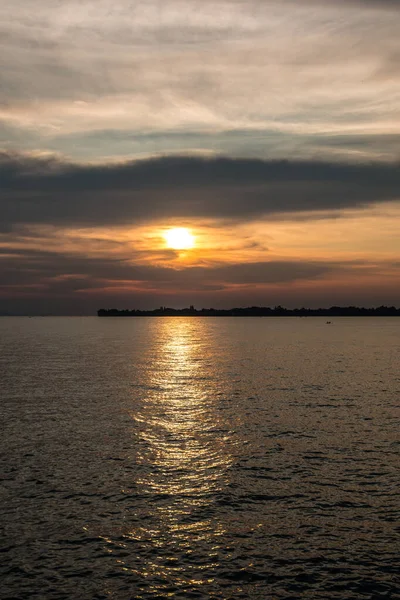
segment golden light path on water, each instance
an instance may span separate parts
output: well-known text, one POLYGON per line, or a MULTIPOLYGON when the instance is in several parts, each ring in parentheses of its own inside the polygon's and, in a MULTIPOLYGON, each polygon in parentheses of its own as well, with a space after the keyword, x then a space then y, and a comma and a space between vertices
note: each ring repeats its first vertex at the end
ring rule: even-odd
MULTIPOLYGON (((218 400, 227 392, 215 364, 216 349, 210 335, 192 319, 157 319, 157 344, 147 373, 148 379, 142 384, 143 394, 140 409, 131 412, 138 445, 136 460, 141 469, 141 474, 136 482, 136 489, 146 506, 141 525, 125 532, 125 541, 137 541, 140 555, 134 560, 130 557, 120 561, 122 567, 136 574, 141 582, 149 581, 145 594, 168 596, 168 589, 191 589, 212 584, 210 574, 218 565, 219 538, 226 532, 210 508, 216 496, 229 483, 229 468, 232 463, 232 432, 227 417, 221 412, 218 400)), ((138 589, 136 598, 142 597, 138 589)))

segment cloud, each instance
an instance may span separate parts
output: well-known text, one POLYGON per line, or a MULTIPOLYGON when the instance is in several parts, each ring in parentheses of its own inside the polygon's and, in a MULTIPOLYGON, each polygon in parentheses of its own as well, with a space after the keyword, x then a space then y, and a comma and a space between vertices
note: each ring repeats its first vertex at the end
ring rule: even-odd
POLYGON ((399 273, 397 261, 383 265, 360 260, 274 260, 234 264, 219 264, 208 267, 189 267, 180 269, 141 264, 127 259, 95 258, 76 253, 31 250, 3 248, 0 252, 0 309, 27 314, 92 314, 101 306, 110 307, 153 308, 159 305, 185 306, 195 302, 197 306, 228 306, 256 304, 271 305, 279 303, 292 306, 305 304, 312 306, 346 303, 382 303, 382 293, 394 304, 399 291, 394 282, 399 273), (382 272, 389 270, 390 274, 382 277, 382 272))
POLYGON ((160 157, 146 160, 98 165, 66 163, 52 156, 38 157, 3 153, 0 157, 1 215, 1 227, 6 230, 19 223, 43 223, 74 226, 116 224, 135 224, 163 219, 204 217, 240 220, 253 219, 259 216, 318 211, 332 211, 400 199, 400 167, 393 164, 349 164, 308 161, 264 161, 252 159, 206 158, 191 156, 160 157))
MULTIPOLYGON (((378 148, 356 148, 372 159, 389 153, 396 157, 395 147, 387 148, 380 135, 389 130, 399 134, 398 104, 400 91, 397 62, 400 15, 395 2, 352 1, 284 2, 263 0, 206 2, 202 0, 166 0, 132 4, 131 0, 77 2, 68 0, 62 3, 45 0, 3 1, 0 6, 0 90, 0 120, 3 124, 2 143, 7 148, 53 150, 81 159, 198 149, 220 151, 235 155, 252 152, 264 157, 309 156, 310 150, 302 135, 336 132, 354 134, 360 125, 367 128, 374 122, 378 148), (235 136, 224 135, 234 130, 235 136)), ((346 146, 335 148, 335 153, 351 154, 346 146)), ((322 149, 315 138, 315 153, 322 149)))
POLYGON ((333 261, 293 260, 274 260, 261 262, 217 265, 206 267, 187 267, 182 269, 138 264, 128 260, 88 257, 76 254, 29 250, 1 249, 0 254, 0 281, 3 291, 7 291, 7 287, 18 288, 28 291, 30 286, 37 287, 40 293, 50 294, 61 291, 71 293, 78 290, 99 289, 109 287, 117 288, 123 286, 129 287, 183 290, 225 289, 233 286, 250 286, 286 283, 302 280, 318 279, 336 271, 353 270, 362 263, 351 261, 341 263, 333 261))
MULTIPOLYGON (((3 0, 0 4, 0 149, 0 229, 8 233, 0 238, 3 249, 2 276, 9 293, 66 298, 65 303, 109 287, 111 293, 127 293, 134 286, 151 301, 156 288, 168 294, 173 289, 197 289, 229 292, 268 286, 312 285, 334 275, 342 264, 344 273, 350 272, 350 257, 396 256, 395 219, 382 213, 395 214, 400 198, 399 152, 400 124, 398 109, 400 99, 399 56, 400 2, 390 0, 156 0, 134 3, 130 0, 64 0, 3 0), (167 267, 179 265, 179 256, 167 256, 156 238, 160 229, 174 221, 214 228, 214 238, 203 231, 203 250, 184 271, 167 267), (244 254, 244 246, 231 242, 243 235, 260 246, 244 254), (362 221, 360 209, 367 207, 371 218, 362 221), (326 261, 336 252, 337 262, 326 261), (336 227, 336 217, 346 215, 336 227), (327 215, 335 217, 328 225, 327 215)), ((382 275, 395 276, 381 265, 382 275)))
MULTIPOLYGON (((86 161, 97 153, 101 156, 113 156, 125 161, 127 156, 143 157, 158 154, 193 153, 194 147, 198 153, 230 156, 234 158, 258 158, 266 160, 288 159, 295 160, 310 160, 317 156, 322 160, 389 161, 399 154, 400 132, 392 131, 393 126, 389 124, 370 124, 368 129, 363 123, 357 123, 356 117, 352 116, 350 125, 346 117, 338 118, 336 125, 329 132, 323 133, 318 132, 320 125, 315 114, 315 123, 309 121, 307 130, 300 126, 294 127, 289 125, 277 127, 275 123, 264 129, 227 129, 223 131, 204 131, 185 129, 174 131, 154 131, 145 133, 127 128, 120 130, 98 130, 48 136, 46 144, 48 149, 56 153, 64 153, 68 156, 75 155, 75 160, 86 161)), ((0 142, 11 148, 11 137, 21 150, 27 152, 40 144, 40 136, 31 131, 24 131, 18 128, 0 124, 0 142)))
POLYGON ((357 5, 366 8, 371 7, 377 9, 397 9, 400 5, 400 0, 321 0, 305 0, 310 4, 318 3, 319 5, 324 4, 328 5, 330 4, 336 6, 340 4, 344 7, 348 7, 353 5, 357 5))

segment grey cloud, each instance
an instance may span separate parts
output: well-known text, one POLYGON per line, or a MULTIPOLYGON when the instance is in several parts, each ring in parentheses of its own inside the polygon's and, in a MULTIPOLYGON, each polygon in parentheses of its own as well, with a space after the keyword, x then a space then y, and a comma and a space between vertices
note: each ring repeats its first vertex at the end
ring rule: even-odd
POLYGON ((354 263, 341 264, 333 262, 301 261, 275 261, 237 264, 233 265, 219 265, 208 267, 189 267, 182 270, 165 267, 133 264, 127 260, 103 258, 90 258, 66 253, 62 254, 54 252, 21 250, 0 250, 0 285, 5 286, 26 286, 32 284, 42 284, 50 289, 59 290, 61 285, 71 291, 104 287, 109 281, 113 285, 117 285, 121 282, 136 282, 144 287, 154 284, 160 289, 171 287, 175 289, 221 289, 232 284, 253 285, 284 283, 300 280, 306 280, 319 278, 337 269, 354 268, 354 263))
MULTIPOLYGON (((386 8, 398 6, 398 2, 310 1, 298 2, 263 0, 209 2, 198 0, 135 3, 125 0, 72 3, 47 0, 0 2, 0 95, 3 100, 0 112, 0 145, 25 151, 38 149, 55 151, 83 160, 109 156, 132 156, 198 150, 219 152, 233 156, 292 157, 328 156, 333 153, 309 131, 358 130, 361 121, 368 125, 374 122, 376 132, 387 130, 387 123, 397 124, 398 35, 400 14, 386 8)), ((386 140, 377 134, 375 144, 365 147, 362 143, 335 145, 334 153, 343 155, 350 150, 372 159, 396 156, 395 143, 385 147, 386 140)))
POLYGON ((269 161, 223 158, 203 158, 191 156, 163 157, 117 164, 93 165, 79 165, 60 161, 53 157, 37 158, 3 153, 0 157, 0 184, 2 191, 0 202, 2 228, 7 229, 18 223, 42 223, 62 225, 82 225, 127 224, 166 218, 204 217, 230 219, 251 219, 260 216, 312 211, 329 211, 400 199, 400 167, 393 164, 350 164, 307 161, 269 161))
MULTIPOLYGON (((348 6, 354 4, 366 7, 371 6, 378 8, 398 8, 400 5, 400 0, 338 0, 325 0, 325 3, 329 3, 335 5, 340 4, 344 6, 348 6)), ((321 0, 308 0, 311 2, 316 2, 321 3, 321 0)))
POLYGON ((283 261, 271 261, 246 264, 228 265, 212 269, 212 278, 224 282, 238 284, 265 284, 289 282, 304 279, 312 279, 320 277, 337 268, 337 265, 330 263, 283 261))
MULTIPOLYGON (((178 130, 143 132, 127 128, 123 130, 104 129, 87 132, 77 132, 72 134, 47 136, 46 142, 48 150, 87 160, 97 154, 111 156, 148 155, 190 152, 194 147, 200 152, 213 152, 227 156, 245 158, 275 159, 283 157, 295 160, 301 158, 306 160, 318 155, 321 160, 330 160, 334 151, 336 159, 339 152, 345 161, 350 152, 358 153, 372 160, 385 158, 389 160, 399 154, 400 134, 384 134, 314 133, 285 131, 274 129, 230 129, 223 131, 178 130)), ((8 126, 0 123, 0 143, 9 141, 8 148, 17 145, 20 150, 26 152, 39 147, 41 136, 30 131, 8 126)), ((339 116, 336 121, 345 125, 351 121, 356 123, 361 120, 352 114, 339 116)), ((321 111, 315 110, 314 119, 323 121, 321 111)), ((302 116, 307 120, 307 115, 302 116)))
POLYGON ((227 68, 225 89, 228 94, 232 87, 232 73, 238 66, 237 41, 247 40, 254 45, 241 53, 250 66, 259 65, 258 78, 265 78, 267 65, 271 62, 281 66, 303 56, 307 64, 336 61, 339 56, 346 60, 357 54, 384 55, 389 41, 397 36, 398 24, 392 15, 383 15, 379 21, 367 11, 353 11, 339 20, 337 12, 356 6, 372 7, 399 6, 392 1, 358 1, 279 2, 254 0, 248 2, 222 1, 208 4, 199 0, 184 3, 173 0, 164 3, 150 2, 133 6, 130 1, 120 0, 111 5, 107 2, 83 2, 84 10, 68 10, 68 0, 61 4, 37 0, 34 11, 28 11, 26 2, 14 2, 0 7, 0 36, 3 42, 0 64, 2 68, 2 93, 5 98, 29 100, 33 98, 82 98, 125 92, 149 94, 152 89, 157 100, 157 91, 183 91, 189 79, 190 91, 202 96, 204 86, 208 95, 212 95, 215 87, 219 90, 227 68), (217 72, 209 60, 210 44, 214 50, 213 62, 218 66, 217 72), (336 8, 328 19, 322 9, 327 6, 336 8))
POLYGON ((379 134, 375 135, 363 134, 342 134, 330 135, 318 135, 313 140, 315 144, 323 146, 328 146, 351 149, 354 150, 365 150, 372 149, 381 152, 384 148, 392 155, 398 154, 399 159, 400 157, 400 134, 379 134))
MULTIPOLYGON (((281 303, 292 306, 309 305, 330 305, 335 294, 334 284, 329 284, 330 276, 352 274, 355 282, 358 274, 379 271, 379 265, 370 265, 362 261, 276 261, 231 265, 218 265, 210 268, 196 267, 179 270, 166 267, 157 267, 132 264, 127 261, 91 258, 72 254, 40 251, 1 249, 0 254, 0 309, 17 313, 40 314, 94 314, 97 308, 113 306, 124 308, 154 308, 159 305, 186 306, 194 302, 199 306, 245 306, 250 302, 266 305, 281 303), (310 280, 321 283, 322 287, 310 290, 307 286, 310 280)), ((381 303, 381 290, 369 288, 367 300, 362 290, 353 287, 348 293, 344 291, 343 303, 348 304, 356 301, 363 303, 381 303)), ((398 298, 398 288, 393 285, 388 297, 398 298)), ((399 267, 393 263, 392 268, 399 267)))
MULTIPOLYGON (((340 7, 345 9, 354 7, 355 6, 360 8, 369 9, 385 10, 389 9, 391 10, 400 8, 400 0, 304 0, 303 5, 318 6, 319 8, 324 7, 331 7, 335 8, 340 7)), ((298 4, 298 0, 283 0, 283 3, 295 5, 298 4)), ((270 0, 270 3, 282 3, 282 0, 270 0)), ((265 0, 258 0, 261 2, 265 2, 265 0)))

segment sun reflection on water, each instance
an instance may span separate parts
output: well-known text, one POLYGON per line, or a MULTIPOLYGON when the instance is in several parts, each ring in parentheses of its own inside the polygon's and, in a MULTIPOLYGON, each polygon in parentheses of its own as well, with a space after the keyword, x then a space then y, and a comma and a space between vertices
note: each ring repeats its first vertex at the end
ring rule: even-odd
POLYGON ((139 408, 131 411, 138 448, 136 459, 141 474, 136 481, 136 490, 146 507, 146 511, 141 510, 141 522, 124 533, 125 542, 136 541, 138 554, 132 565, 132 557, 123 559, 123 566, 154 587, 153 593, 166 595, 170 585, 183 590, 211 583, 213 570, 218 566, 219 541, 226 531, 215 517, 214 505, 218 496, 229 482, 229 468, 233 461, 232 448, 232 432, 219 406, 219 399, 223 393, 224 384, 213 361, 216 354, 212 339, 207 337, 195 321, 188 319, 159 319, 157 323, 157 343, 148 372, 139 408))
POLYGON ((146 475, 140 482, 145 490, 153 494, 167 494, 179 497, 180 512, 185 507, 206 503, 208 495, 221 487, 222 483, 221 479, 230 461, 223 438, 216 439, 218 424, 213 379, 210 375, 210 366, 205 371, 204 364, 210 359, 203 351, 203 345, 199 339, 193 339, 190 321, 176 320, 167 324, 157 368, 153 372, 149 387, 152 391, 144 403, 142 413, 132 413, 133 419, 140 425, 141 439, 145 444, 141 457, 146 463, 150 461, 154 470, 146 475))

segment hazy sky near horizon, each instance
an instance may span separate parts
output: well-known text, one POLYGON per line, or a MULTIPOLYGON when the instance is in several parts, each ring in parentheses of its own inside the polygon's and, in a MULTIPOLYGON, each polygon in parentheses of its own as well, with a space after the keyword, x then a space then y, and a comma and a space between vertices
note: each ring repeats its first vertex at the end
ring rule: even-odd
POLYGON ((3 0, 0 4, 0 311, 63 314, 91 314, 99 307, 213 306, 260 305, 400 304, 400 2, 396 0, 188 0, 107 1, 3 0), (169 227, 188 227, 196 237, 195 249, 181 252, 166 248, 163 235, 169 227))

